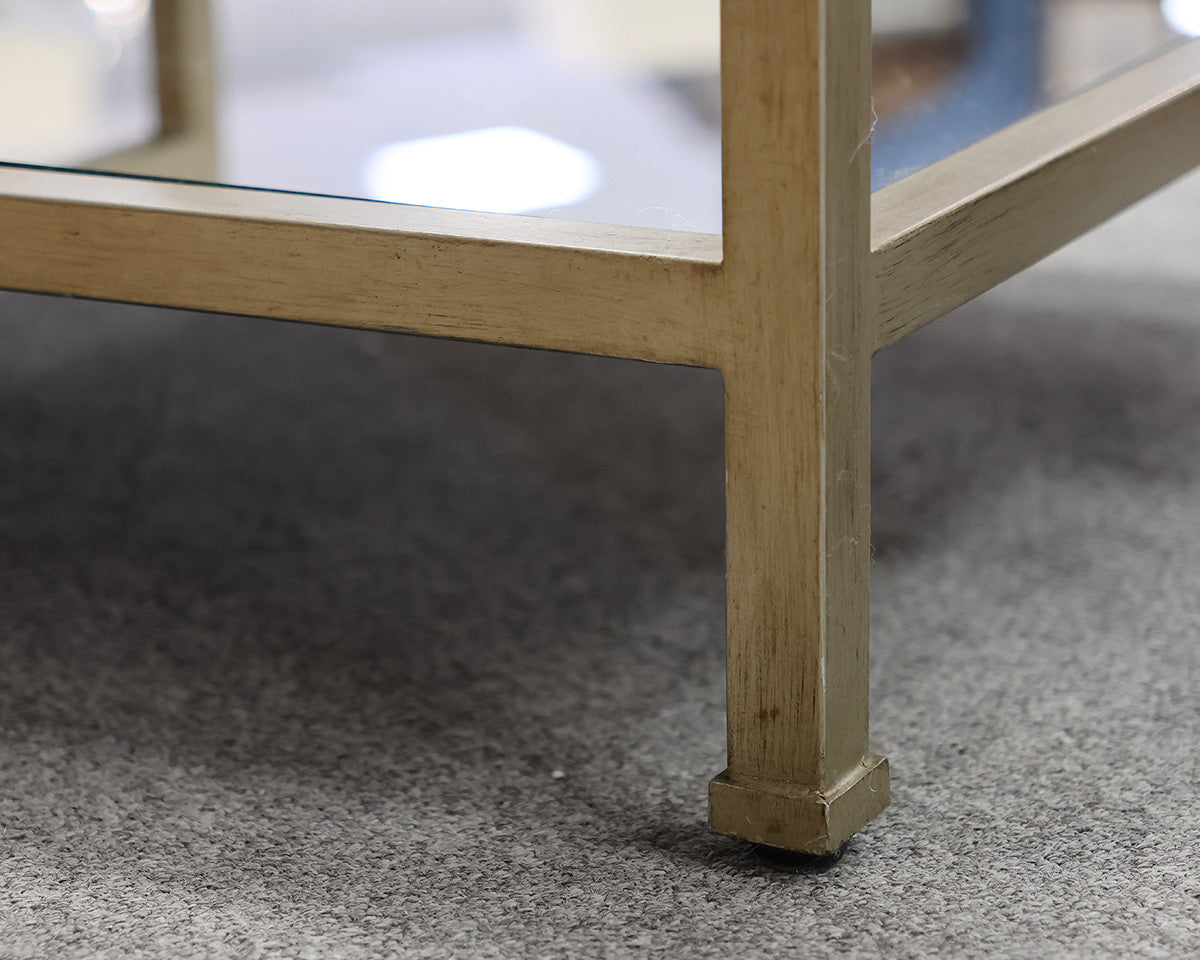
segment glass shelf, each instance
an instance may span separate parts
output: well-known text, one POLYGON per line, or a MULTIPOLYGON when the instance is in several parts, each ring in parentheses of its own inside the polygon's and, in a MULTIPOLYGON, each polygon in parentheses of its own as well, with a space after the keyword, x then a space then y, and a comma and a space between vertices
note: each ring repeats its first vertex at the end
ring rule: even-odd
MULTIPOLYGON (((215 75, 191 81, 213 86, 213 125, 220 181, 234 185, 715 233, 720 233, 719 0, 443 0, 436 4, 381 4, 371 0, 209 0, 174 0, 203 6, 211 31, 187 42, 211 42, 215 75)), ((1174 42, 1188 26, 1180 5, 1149 0, 876 0, 874 186, 881 187, 1174 42)), ((12 93, 0 108, 0 159, 10 162, 119 169, 114 150, 153 140, 159 124, 151 0, 0 0, 0 78, 12 93)))

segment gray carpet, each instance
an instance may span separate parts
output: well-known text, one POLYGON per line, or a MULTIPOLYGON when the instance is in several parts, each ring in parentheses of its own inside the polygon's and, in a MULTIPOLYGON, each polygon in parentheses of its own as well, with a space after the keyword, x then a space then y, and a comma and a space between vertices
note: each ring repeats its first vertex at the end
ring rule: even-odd
POLYGON ((894 805, 835 862, 788 859, 705 831, 705 781, 723 766, 722 384, 711 372, 24 296, 0 296, 0 957, 988 957, 1188 957, 1200 951, 1200 268, 1200 178, 1192 177, 1040 267, 881 355, 875 365, 874 736, 893 758, 894 805))

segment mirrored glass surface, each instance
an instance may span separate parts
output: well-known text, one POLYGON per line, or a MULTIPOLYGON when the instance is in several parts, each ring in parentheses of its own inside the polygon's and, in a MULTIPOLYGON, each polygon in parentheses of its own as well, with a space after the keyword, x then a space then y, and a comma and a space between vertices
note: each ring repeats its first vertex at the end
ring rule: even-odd
POLYGON ((876 189, 919 169, 1009 125, 1200 32, 1199 0, 874 0, 874 102, 877 120, 873 138, 873 181, 876 189))
MULTIPOLYGON (((720 232, 719 0, 443 0, 424 4, 350 0, 6 0, 0 0, 0 160, 139 172, 249 186, 407 203, 710 232, 720 232), (178 100, 162 130, 159 90, 178 100), (154 17, 173 10, 172 30, 155 32, 154 17), (183 149, 207 155, 205 163, 179 164, 183 149), (128 147, 143 146, 133 167, 128 147)), ((1200 0, 874 0, 875 50, 873 180, 877 189, 1190 34, 1200 34, 1200 0)))
POLYGON ((223 174, 235 182, 446 207, 719 232, 719 129, 687 93, 693 80, 717 76, 719 3, 715 0, 452 0, 423 4, 388 4, 370 0, 313 0, 303 5, 275 0, 216 2, 221 85, 219 119, 223 174))

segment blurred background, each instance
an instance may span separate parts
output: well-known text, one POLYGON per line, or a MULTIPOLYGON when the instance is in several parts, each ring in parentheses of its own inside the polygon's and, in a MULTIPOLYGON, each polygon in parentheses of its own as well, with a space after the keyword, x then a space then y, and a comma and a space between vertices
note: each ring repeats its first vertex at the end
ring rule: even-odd
MULTIPOLYGON (((187 0, 206 27, 183 38, 182 55, 213 64, 189 81, 210 87, 217 165, 203 175, 226 183, 430 205, 713 232, 720 232, 720 192, 718 0, 447 0, 380 4, 374 0, 187 0)), ((880 187, 1056 100, 1200 31, 1200 0, 876 0, 874 186, 880 187)), ((13 162, 122 169, 113 152, 152 140, 159 128, 152 0, 0 0, 0 159, 13 162)), ((163 163, 162 174, 181 175, 163 163)))

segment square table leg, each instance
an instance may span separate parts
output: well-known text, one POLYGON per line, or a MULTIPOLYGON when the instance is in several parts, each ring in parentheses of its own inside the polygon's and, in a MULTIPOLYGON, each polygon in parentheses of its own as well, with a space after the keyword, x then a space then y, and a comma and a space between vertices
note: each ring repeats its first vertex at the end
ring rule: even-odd
POLYGON ((888 804, 888 764, 868 747, 870 368, 875 326, 869 271, 870 0, 724 0, 722 7, 723 132, 725 183, 723 294, 730 333, 724 370, 726 381, 728 625, 728 769, 710 785, 710 818, 713 829, 761 843, 816 854, 831 853, 888 804))

